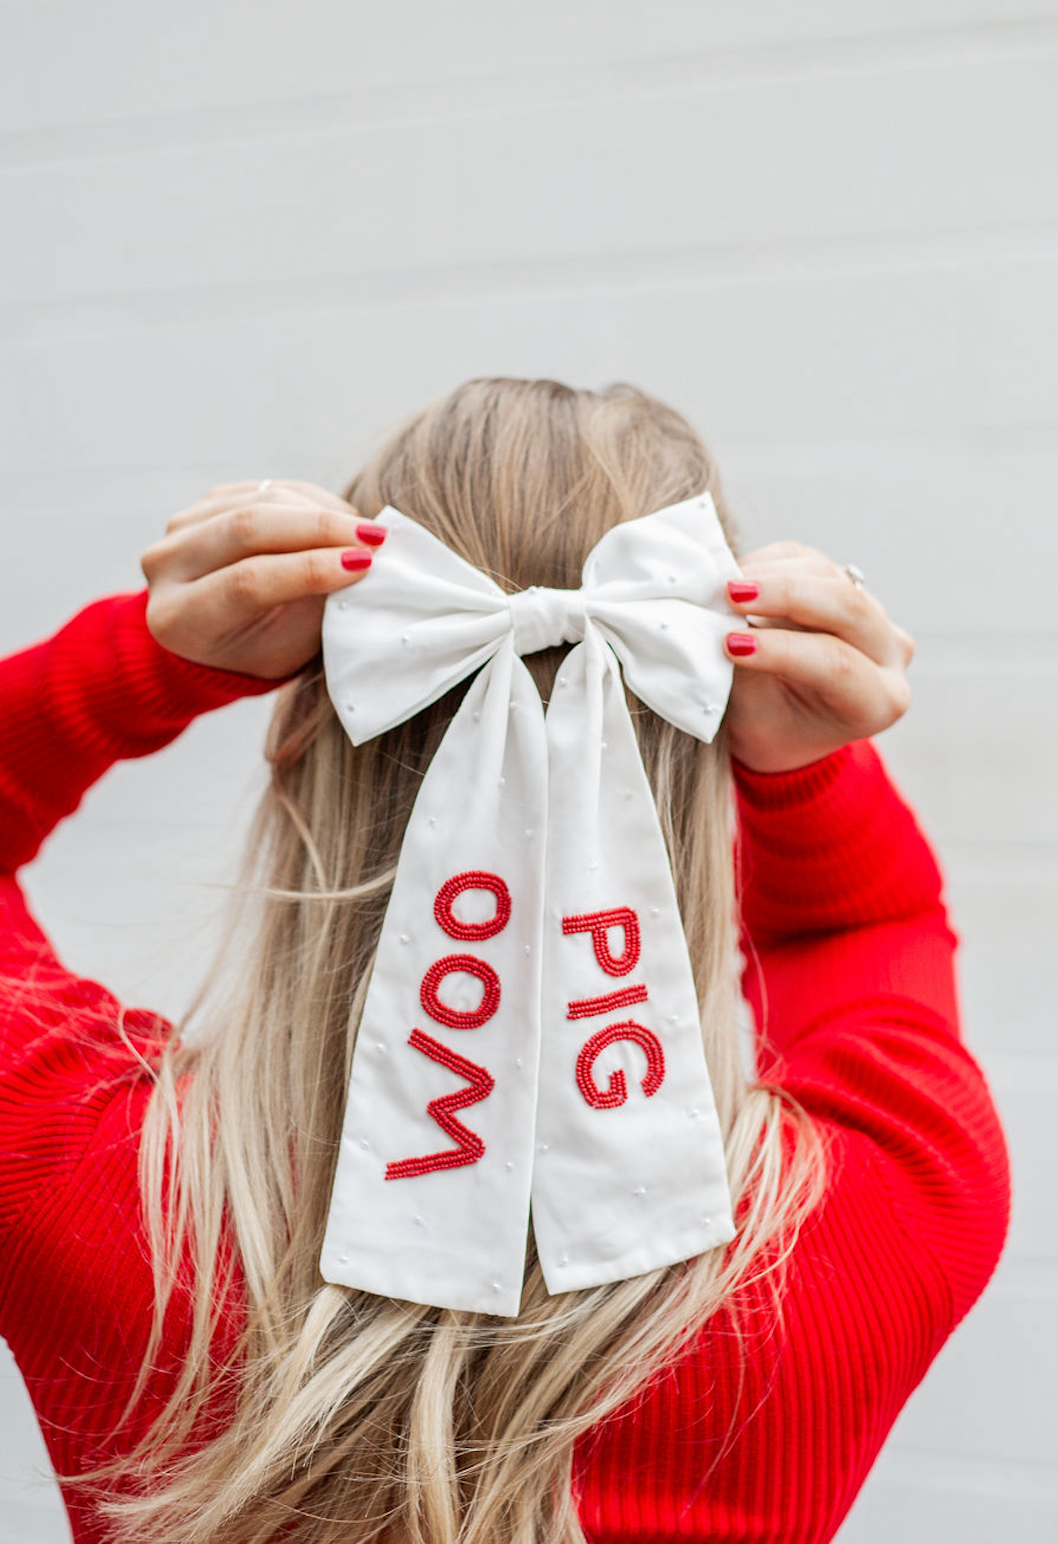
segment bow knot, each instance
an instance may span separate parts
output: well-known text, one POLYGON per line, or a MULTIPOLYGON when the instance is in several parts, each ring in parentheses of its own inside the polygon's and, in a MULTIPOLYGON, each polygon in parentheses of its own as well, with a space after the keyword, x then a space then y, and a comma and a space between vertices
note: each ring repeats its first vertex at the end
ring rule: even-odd
POLYGON ((513 627, 513 644, 516 655, 523 656, 566 642, 575 644, 584 638, 587 620, 583 591, 532 586, 508 597, 513 627))

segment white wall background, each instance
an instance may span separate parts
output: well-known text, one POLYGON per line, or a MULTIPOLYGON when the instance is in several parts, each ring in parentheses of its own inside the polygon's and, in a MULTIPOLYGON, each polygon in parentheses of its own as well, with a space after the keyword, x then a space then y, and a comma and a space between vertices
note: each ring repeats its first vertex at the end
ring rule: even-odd
MULTIPOLYGON (((1058 543, 1058 0, 532 0, 386 0, 186 0, 166 7, 125 0, 0 0, 0 483, 3 652, 42 638, 97 594, 142 586, 138 557, 173 513, 222 479, 302 476, 338 489, 368 443, 397 417, 473 373, 548 374, 583 386, 632 378, 688 412, 715 449, 747 537, 795 536, 864 566, 872 587, 918 639, 915 708, 882 747, 939 846, 960 931, 967 1037, 986 1067, 1008 1124, 1017 1190, 1011 1240, 995 1280, 909 1404, 841 1534, 841 1544, 1042 1542, 1058 1537, 1058 1343, 1052 1106, 1058 1087, 1050 966, 1058 917, 1058 642, 1054 606, 1058 543)), ((24 876, 31 900, 70 966, 104 981, 128 1002, 179 1012, 199 971, 212 898, 197 885, 220 876, 255 792, 267 699, 201 720, 159 757, 114 769, 24 876)), ((16 1372, 0 1377, 0 1542, 68 1538, 16 1372)))

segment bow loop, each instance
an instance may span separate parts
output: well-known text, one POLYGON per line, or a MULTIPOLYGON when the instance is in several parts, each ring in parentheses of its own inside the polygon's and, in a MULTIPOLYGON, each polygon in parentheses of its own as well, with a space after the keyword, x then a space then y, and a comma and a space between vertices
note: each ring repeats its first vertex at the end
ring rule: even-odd
POLYGON ((580 590, 567 590, 538 586, 532 586, 508 597, 513 627, 514 653, 523 656, 566 642, 577 643, 584 637, 587 621, 584 592, 580 590))

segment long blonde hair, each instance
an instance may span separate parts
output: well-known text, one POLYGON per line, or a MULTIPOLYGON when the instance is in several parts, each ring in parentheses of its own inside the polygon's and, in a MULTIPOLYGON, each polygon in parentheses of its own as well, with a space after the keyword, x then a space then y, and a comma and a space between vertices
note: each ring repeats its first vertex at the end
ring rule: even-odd
MULTIPOLYGON (((647 771, 658 804, 695 972, 705 1044, 737 1207, 737 1239, 686 1264, 599 1288, 548 1297, 530 1240, 521 1310, 516 1320, 423 1307, 323 1284, 318 1260, 358 1019, 408 814, 422 776, 466 685, 373 742, 354 749, 333 714, 319 656, 278 692, 265 749, 270 770, 214 964, 181 1026, 158 1059, 140 1147, 140 1178, 157 1300, 148 1353, 126 1414, 143 1392, 178 1287, 191 1295, 191 1336, 174 1390, 144 1438, 119 1460, 89 1472, 92 1483, 118 1475, 99 1503, 119 1544, 259 1544, 280 1536, 304 1543, 578 1544, 573 1445, 643 1389, 749 1281, 777 1287, 798 1227, 821 1193, 823 1157, 813 1128, 782 1093, 746 1080, 738 1048, 730 773, 724 735, 704 746, 629 699, 647 771), (236 1294, 244 1319, 231 1356, 217 1360, 217 1336, 236 1294)), ((576 588, 587 551, 608 527, 709 489, 731 531, 716 469, 700 439, 674 410, 630 386, 580 392, 550 381, 472 380, 412 418, 351 482, 344 495, 368 518, 392 502, 511 592, 535 584, 576 588)), ((526 657, 545 700, 563 650, 526 657)))

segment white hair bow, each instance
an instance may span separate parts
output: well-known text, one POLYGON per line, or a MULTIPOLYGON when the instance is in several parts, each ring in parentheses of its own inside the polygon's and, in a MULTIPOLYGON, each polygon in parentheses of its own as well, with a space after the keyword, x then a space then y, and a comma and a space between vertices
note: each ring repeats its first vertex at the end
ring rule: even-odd
POLYGON ((326 1281, 425 1304, 511 1316, 518 1314, 530 1211, 544 1281, 552 1293, 624 1279, 694 1256, 734 1237, 723 1144, 702 1044, 698 1002, 664 842, 620 678, 656 713, 705 742, 715 737, 733 678, 721 641, 733 618, 723 586, 739 574, 709 495, 610 528, 587 556, 580 590, 533 588, 510 596, 410 518, 388 505, 377 518, 390 534, 370 574, 325 604, 322 637, 327 690, 352 743, 361 744, 410 717, 478 670, 423 779, 410 815, 358 1033, 321 1264, 326 1281), (519 656, 564 641, 576 644, 559 668, 546 716, 536 686, 519 656))

